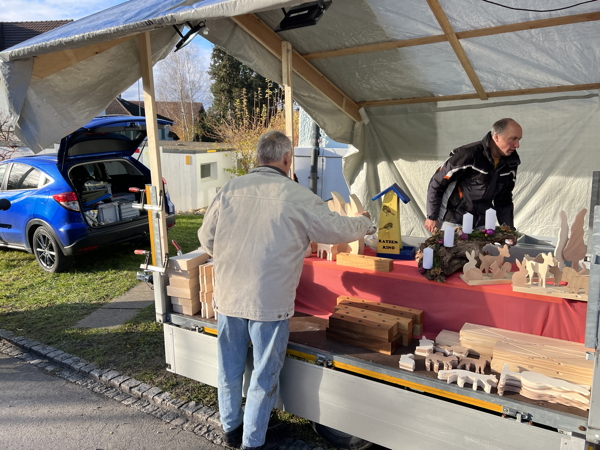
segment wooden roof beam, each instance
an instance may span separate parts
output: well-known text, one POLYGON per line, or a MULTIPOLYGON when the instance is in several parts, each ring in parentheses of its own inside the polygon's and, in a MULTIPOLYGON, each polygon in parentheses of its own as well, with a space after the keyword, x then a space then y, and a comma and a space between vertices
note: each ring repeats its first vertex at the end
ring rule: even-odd
POLYGON ((427 2, 455 53, 477 93, 482 100, 487 100, 487 95, 477 76, 449 21, 438 0, 427 0, 427 2))
MULTIPOLYGON (((294 49, 292 59, 292 65, 293 71, 338 107, 343 112, 356 122, 360 122, 362 119, 359 113, 357 104, 298 53, 294 49)), ((282 39, 256 16, 252 14, 231 17, 233 21, 260 43, 275 56, 281 60, 282 56, 282 39)))
MULTIPOLYGON (((485 28, 465 31, 455 33, 458 39, 464 39, 496 35, 505 33, 544 28, 571 24, 588 22, 600 20, 600 12, 595 12, 575 15, 545 19, 485 28)), ((373 44, 334 50, 307 53, 302 55, 306 60, 344 56, 358 54, 375 52, 407 47, 431 44, 447 41, 445 34, 424 37, 373 44)))
MULTIPOLYGON (((569 85, 563 86, 556 86, 503 91, 487 92, 489 98, 513 96, 554 93, 567 92, 586 90, 600 90, 600 83, 594 83, 592 84, 569 85)), ((444 96, 424 97, 418 97, 399 99, 382 100, 357 102, 358 107, 370 107, 425 103, 473 99, 479 98, 478 94, 464 94, 444 96)))

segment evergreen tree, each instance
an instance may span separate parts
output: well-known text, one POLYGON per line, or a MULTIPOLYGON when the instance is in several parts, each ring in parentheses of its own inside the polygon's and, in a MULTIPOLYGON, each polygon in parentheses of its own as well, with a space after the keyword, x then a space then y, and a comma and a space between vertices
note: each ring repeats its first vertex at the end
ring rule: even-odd
POLYGON ((208 73, 213 82, 211 89, 213 100, 209 113, 212 118, 217 121, 230 116, 236 108, 236 103, 242 102, 250 116, 254 116, 258 112, 267 111, 270 118, 276 112, 282 97, 281 90, 279 86, 266 79, 228 54, 221 48, 215 46, 212 51, 211 60, 208 73))

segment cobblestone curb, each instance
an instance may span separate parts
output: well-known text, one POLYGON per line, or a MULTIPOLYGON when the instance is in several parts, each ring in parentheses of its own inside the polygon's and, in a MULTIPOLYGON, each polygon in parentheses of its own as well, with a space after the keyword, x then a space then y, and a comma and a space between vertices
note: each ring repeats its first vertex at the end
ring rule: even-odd
MULTIPOLYGON (((199 404, 193 401, 187 402, 175 398, 169 393, 109 369, 102 369, 79 358, 51 347, 21 336, 16 336, 11 331, 0 329, 0 352, 15 357, 35 366, 39 369, 84 387, 92 391, 156 417, 186 431, 191 431, 217 445, 223 445, 219 417, 219 413, 210 407, 199 404)), ((300 440, 286 438, 279 447, 280 450, 324 450, 320 447, 314 447, 300 440)))

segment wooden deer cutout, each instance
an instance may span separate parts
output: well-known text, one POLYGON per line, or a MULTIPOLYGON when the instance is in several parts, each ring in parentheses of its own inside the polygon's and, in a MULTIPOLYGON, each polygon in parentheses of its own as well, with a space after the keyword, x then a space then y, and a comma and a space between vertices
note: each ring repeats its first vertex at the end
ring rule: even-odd
POLYGON ((470 371, 472 366, 475 373, 484 374, 485 369, 487 365, 491 362, 491 357, 481 357, 480 359, 468 358, 461 358, 457 366, 457 369, 462 369, 470 371))
POLYGON ((495 261, 491 264, 490 270, 493 276, 493 279, 504 279, 506 276, 510 271, 512 267, 512 266, 509 262, 504 263, 501 267, 498 267, 497 262, 495 261))
POLYGON ((539 280, 538 285, 541 286, 546 287, 546 279, 549 267, 554 265, 554 259, 552 253, 548 251, 548 254, 541 254, 543 259, 543 263, 539 263, 535 260, 530 260, 526 262, 527 271, 529 278, 529 284, 533 284, 532 283, 533 278, 536 273, 539 275, 539 280))
POLYGON ((478 387, 482 387, 485 392, 489 394, 492 388, 497 386, 498 382, 497 378, 492 375, 488 375, 478 374, 463 370, 454 369, 452 370, 443 370, 438 372, 438 379, 442 380, 446 380, 448 384, 456 382, 459 387, 464 387, 465 383, 469 383, 472 384, 472 389, 476 391, 478 387))
MULTIPOLYGON (((346 204, 346 211, 348 216, 354 216, 358 213, 364 211, 363 206, 359 198, 354 194, 350 194, 350 203, 346 204)), ((348 244, 348 252, 354 254, 360 255, 364 254, 364 236, 355 241, 348 244)))
POLYGON ((584 241, 584 219, 588 209, 583 209, 578 214, 571 227, 569 238, 562 252, 562 255, 564 259, 571 262, 574 269, 579 271, 579 261, 585 257, 587 251, 587 247, 584 241))
POLYGON ((509 249, 507 243, 505 245, 499 248, 499 255, 496 256, 479 254, 479 259, 481 260, 481 264, 480 268, 483 273, 491 273, 491 266, 495 261, 498 267, 502 267, 505 257, 509 257, 509 249))
POLYGON ((450 370, 455 368, 458 363, 458 357, 453 355, 449 356, 445 356, 439 353, 433 353, 426 356, 425 360, 425 364, 426 370, 430 371, 433 364, 434 373, 438 373, 440 369, 439 365, 443 365, 443 370, 450 370))

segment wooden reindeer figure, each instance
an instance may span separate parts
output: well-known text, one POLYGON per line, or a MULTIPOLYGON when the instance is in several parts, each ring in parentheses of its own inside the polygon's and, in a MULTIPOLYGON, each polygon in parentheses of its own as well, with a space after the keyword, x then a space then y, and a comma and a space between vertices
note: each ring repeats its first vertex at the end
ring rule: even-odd
POLYGON ((546 288, 546 279, 548 272, 549 267, 554 266, 554 259, 552 254, 553 253, 549 252, 546 254, 541 253, 543 260, 542 264, 534 260, 528 260, 526 263, 527 272, 529 277, 529 284, 532 284, 533 277, 537 273, 539 277, 538 285, 546 288))
POLYGON ((447 370, 454 369, 458 363, 458 357, 453 355, 449 356, 445 356, 440 353, 433 353, 426 356, 425 360, 425 364, 426 370, 430 371, 433 364, 434 373, 438 373, 440 364, 443 365, 443 370, 447 370))
POLYGON ((489 356, 485 357, 482 356, 480 359, 468 358, 461 358, 458 364, 457 369, 462 369, 470 371, 472 366, 475 373, 484 374, 485 369, 487 365, 491 362, 491 358, 489 356))
POLYGON ((509 249, 507 243, 505 245, 499 248, 499 255, 496 256, 479 254, 479 259, 481 260, 481 264, 480 268, 483 273, 491 273, 491 267, 494 262, 496 262, 498 268, 502 267, 505 257, 509 257, 509 249))

